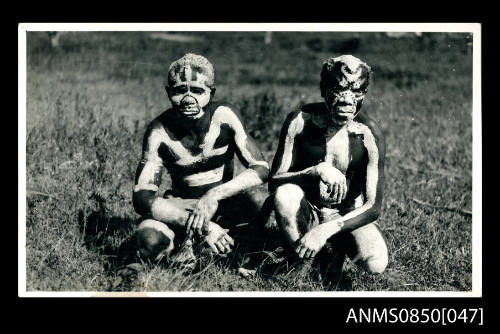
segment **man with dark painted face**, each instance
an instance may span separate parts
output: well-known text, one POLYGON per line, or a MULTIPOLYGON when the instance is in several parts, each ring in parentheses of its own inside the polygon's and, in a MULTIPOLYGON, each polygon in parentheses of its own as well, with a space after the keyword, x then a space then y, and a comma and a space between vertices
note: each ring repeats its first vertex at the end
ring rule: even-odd
POLYGON ((149 124, 144 137, 141 159, 136 174, 133 201, 134 209, 144 217, 131 240, 133 247, 142 258, 157 260, 171 253, 172 249, 187 248, 192 253, 193 240, 206 244, 213 253, 229 253, 233 248, 235 242, 229 234, 236 224, 242 225, 256 220, 264 201, 269 195, 267 189, 258 186, 267 181, 269 170, 268 164, 243 125, 242 118, 230 107, 212 102, 215 91, 213 66, 205 57, 192 54, 187 54, 171 64, 169 69, 166 90, 172 106, 149 124), (164 167, 168 172, 172 180, 171 187, 162 197, 158 193, 164 167), (235 153, 246 169, 239 176, 233 177, 233 162, 235 153))
POLYGON ((384 178, 385 144, 383 134, 374 121, 359 114, 369 83, 371 68, 361 60, 349 54, 324 61, 321 75, 320 88, 324 102, 305 105, 300 110, 289 114, 282 128, 277 151, 272 165, 269 187, 274 196, 274 208, 277 221, 300 267, 305 268, 304 263, 311 264, 313 259, 327 243, 335 250, 336 257, 342 264, 346 254, 356 263, 361 264, 371 273, 380 273, 385 270, 388 260, 387 246, 376 221, 380 213, 384 178))

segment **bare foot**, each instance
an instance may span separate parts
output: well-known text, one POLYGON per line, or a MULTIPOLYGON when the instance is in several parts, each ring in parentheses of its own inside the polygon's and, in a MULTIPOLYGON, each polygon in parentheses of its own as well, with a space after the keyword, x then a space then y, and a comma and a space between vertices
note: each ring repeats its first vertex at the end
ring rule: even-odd
POLYGON ((253 276, 256 274, 256 270, 248 269, 246 269, 242 267, 240 267, 239 269, 238 267, 238 272, 241 276, 245 278, 253 276))

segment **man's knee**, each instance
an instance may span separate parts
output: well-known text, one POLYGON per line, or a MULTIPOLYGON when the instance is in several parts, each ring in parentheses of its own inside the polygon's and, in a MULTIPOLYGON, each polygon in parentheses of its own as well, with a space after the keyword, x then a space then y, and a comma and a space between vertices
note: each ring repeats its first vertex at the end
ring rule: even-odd
POLYGON ((356 247, 358 250, 357 258, 360 259, 363 265, 368 272, 374 274, 380 274, 385 270, 388 264, 388 248, 384 237, 380 229, 376 223, 371 223, 355 230, 351 232, 355 239, 356 243, 356 247))
POLYGON ((301 202, 304 198, 304 193, 302 189, 297 185, 288 183, 280 186, 276 189, 274 196, 274 206, 277 213, 282 216, 296 215, 300 208, 301 202))
POLYGON ((223 216, 225 221, 233 222, 236 221, 244 222, 253 224, 256 221, 260 222, 267 218, 271 209, 267 203, 270 194, 266 188, 262 187, 253 187, 225 200, 221 201, 219 204, 219 213, 223 216))
POLYGON ((273 208, 274 206, 272 197, 266 187, 259 186, 258 187, 254 187, 247 191, 250 200, 258 213, 257 216, 258 226, 263 227, 265 231, 270 232, 278 230, 279 228, 276 221, 274 212, 273 208))
POLYGON ((380 274, 384 272, 388 264, 388 259, 387 252, 380 252, 380 254, 374 255, 368 258, 365 263, 367 271, 370 273, 375 274, 380 274))
POLYGON ((148 219, 142 222, 138 227, 133 237, 134 239, 135 246, 141 257, 151 260, 156 260, 164 254, 169 253, 173 248, 174 233, 164 224, 160 222, 148 219))

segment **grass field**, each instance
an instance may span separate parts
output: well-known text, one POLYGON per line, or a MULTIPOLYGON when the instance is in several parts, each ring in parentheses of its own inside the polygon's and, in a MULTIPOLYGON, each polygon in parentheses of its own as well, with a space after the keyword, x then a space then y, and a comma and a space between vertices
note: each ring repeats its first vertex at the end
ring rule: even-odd
MULTIPOLYGON (((366 61, 374 69, 373 80, 362 111, 377 120, 385 133, 387 149, 385 194, 380 223, 389 244, 389 266, 382 275, 371 276, 352 266, 347 266, 345 274, 355 291, 470 291, 472 287, 472 208, 472 60, 469 34, 425 34, 421 37, 392 38, 376 33, 274 33, 271 44, 264 44, 264 33, 198 32, 158 36, 148 32, 70 32, 60 37, 60 48, 52 49, 47 33, 27 32, 27 109, 26 178, 27 183, 26 266, 27 291, 104 291, 114 289, 116 275, 113 269, 117 247, 131 234, 137 215, 132 208, 131 199, 135 169, 140 158, 142 137, 147 123, 170 106, 162 85, 168 65, 187 52, 202 54, 212 61, 216 70, 216 98, 230 101, 244 117, 247 127, 271 163, 284 116, 302 104, 320 100, 319 75, 323 59, 342 54, 352 54, 366 61)), ((201 271, 188 275, 183 271, 153 265, 126 288, 136 291, 318 291, 328 288, 315 279, 292 283, 283 276, 258 276, 249 279, 239 278, 230 259, 212 262, 201 271)), ((161 190, 168 188, 167 176, 161 190)))

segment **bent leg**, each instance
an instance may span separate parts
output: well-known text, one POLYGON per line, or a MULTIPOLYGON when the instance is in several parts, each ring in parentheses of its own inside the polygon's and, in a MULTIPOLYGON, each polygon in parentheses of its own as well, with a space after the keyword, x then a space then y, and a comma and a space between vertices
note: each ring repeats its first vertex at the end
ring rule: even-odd
POLYGON ((388 250, 387 245, 381 231, 376 222, 374 222, 363 226, 351 232, 354 243, 350 246, 349 256, 353 262, 365 268, 369 273, 378 274, 383 272, 387 266, 388 262, 388 250))
POLYGON ((300 187, 294 184, 283 184, 277 188, 274 197, 274 206, 276 219, 285 237, 294 250, 296 242, 311 228, 311 213, 303 191, 300 187))
MULTIPOLYGON (((183 230, 174 226, 168 226, 167 224, 157 220, 151 219, 145 219, 137 226, 136 230, 131 239, 133 249, 141 258, 153 261, 156 261, 163 257, 171 253, 175 246, 184 240, 185 235, 183 230), (179 240, 175 240, 176 234, 179 240), (174 245, 174 239, 176 243, 174 245)), ((191 211, 197 200, 187 199, 164 195, 164 198, 171 206, 184 211, 191 211)))
POLYGON ((261 186, 257 186, 246 190, 236 195, 221 201, 218 211, 216 214, 220 219, 215 220, 219 225, 230 230, 229 234, 240 244, 238 247, 240 251, 244 251, 249 252, 257 249, 262 246, 263 238, 263 226, 273 207, 269 204, 270 195, 267 189, 261 186))
MULTIPOLYGON (((236 195, 221 201, 218 212, 215 215, 219 214, 224 221, 225 227, 230 228, 234 226, 244 225, 260 221, 265 214, 263 210, 269 206, 266 204, 270 195, 268 190, 264 187, 260 186, 256 186, 246 190, 236 195)), ((270 206, 267 211, 271 211, 270 206)))
POLYGON ((146 219, 139 224, 132 238, 132 240, 134 247, 140 256, 145 259, 155 261, 168 254, 173 250, 175 234, 165 223, 151 219, 146 219))
POLYGON ((287 276, 292 279, 303 279, 309 273, 313 263, 313 259, 303 259, 298 256, 295 250, 297 241, 315 225, 319 222, 313 214, 303 191, 298 185, 292 184, 283 184, 277 188, 274 197, 274 206, 276 219, 285 239, 285 245, 288 249, 287 256, 289 266, 287 270, 287 276))

